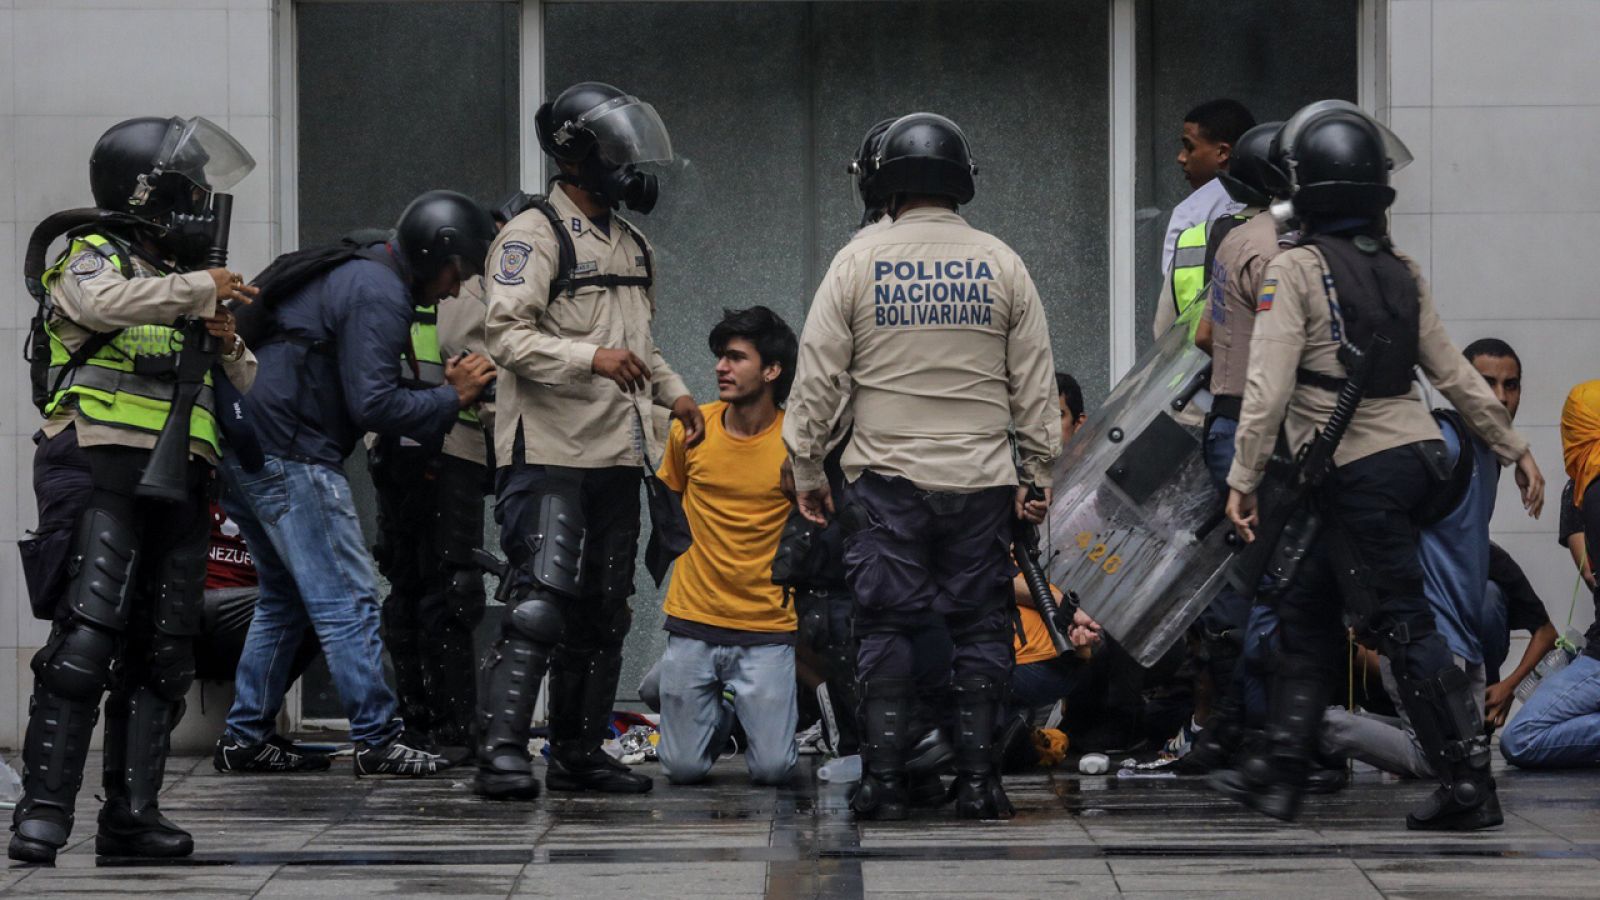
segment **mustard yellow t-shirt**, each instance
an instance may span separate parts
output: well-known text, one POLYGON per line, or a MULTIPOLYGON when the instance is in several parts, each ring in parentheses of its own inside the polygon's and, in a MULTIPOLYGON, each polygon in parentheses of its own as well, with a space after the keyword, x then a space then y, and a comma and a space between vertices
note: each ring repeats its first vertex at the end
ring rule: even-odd
MULTIPOLYGON (((1059 655, 1046 628, 1041 614, 1031 607, 1019 605, 1018 610, 1022 625, 1023 639, 1014 638, 1015 664, 1021 665, 1053 659, 1059 655)), ((1020 573, 1014 580, 1014 588, 1019 594, 1025 593, 1027 589, 1020 573)), ((1058 603, 1063 595, 1059 588, 1051 585, 1051 591, 1058 603)))
POLYGON ((667 616, 729 629, 758 632, 793 632, 796 628, 796 613, 786 605, 780 588, 771 582, 771 566, 791 505, 779 488, 781 467, 787 453, 782 437, 783 412, 761 433, 744 439, 730 434, 722 424, 726 403, 718 401, 701 406, 706 422, 705 439, 695 448, 685 448, 682 425, 675 421, 658 476, 671 489, 680 493, 694 543, 675 563, 664 606, 667 616))

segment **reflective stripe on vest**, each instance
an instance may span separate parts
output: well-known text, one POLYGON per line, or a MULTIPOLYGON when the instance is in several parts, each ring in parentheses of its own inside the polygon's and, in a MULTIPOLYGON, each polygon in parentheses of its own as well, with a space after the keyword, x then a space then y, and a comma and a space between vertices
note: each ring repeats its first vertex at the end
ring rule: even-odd
MULTIPOLYGON (((52 416, 70 396, 79 414, 94 423, 159 435, 167 419, 175 389, 172 379, 141 373, 136 369, 175 370, 175 354, 182 348, 182 332, 165 325, 129 326, 67 376, 60 389, 53 394, 44 412, 52 416)), ((189 437, 206 445, 220 455, 220 438, 215 418, 211 376, 209 372, 190 420, 189 437)), ((128 273, 113 241, 91 233, 73 241, 66 252, 41 279, 46 285, 61 274, 69 260, 86 246, 107 257, 120 272, 128 273)), ((44 325, 50 341, 50 385, 54 383, 73 355, 48 322, 44 325)))
POLYGON ((1197 302, 1208 278, 1205 267, 1208 227, 1208 223, 1202 222, 1185 229, 1178 237, 1172 262, 1171 285, 1177 320, 1187 325, 1189 334, 1192 339, 1198 327, 1200 317, 1198 311, 1204 304, 1197 302))

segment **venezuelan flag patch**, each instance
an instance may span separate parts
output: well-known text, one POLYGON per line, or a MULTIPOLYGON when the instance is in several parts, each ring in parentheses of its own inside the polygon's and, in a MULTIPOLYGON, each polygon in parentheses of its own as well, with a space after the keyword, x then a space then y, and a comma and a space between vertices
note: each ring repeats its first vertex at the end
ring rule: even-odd
POLYGON ((1258 297, 1256 309, 1258 313, 1270 310, 1275 299, 1277 284, 1275 279, 1266 279, 1264 282, 1258 297))

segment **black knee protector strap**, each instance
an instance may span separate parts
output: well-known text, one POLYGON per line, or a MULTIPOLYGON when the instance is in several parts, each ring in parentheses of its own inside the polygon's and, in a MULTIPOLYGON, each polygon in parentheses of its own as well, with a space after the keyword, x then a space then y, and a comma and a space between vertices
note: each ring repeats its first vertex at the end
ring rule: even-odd
POLYGON ((926 626, 926 613, 877 610, 857 608, 852 626, 857 637, 876 634, 895 634, 908 635, 926 626))
POLYGON ((133 571, 139 556, 137 535, 108 511, 92 507, 84 511, 79 521, 73 554, 69 562, 67 600, 75 616, 118 632, 125 630, 128 619, 133 571))
POLYGON ((447 460, 440 472, 438 496, 438 539, 440 557, 449 563, 463 567, 475 566, 472 551, 482 546, 484 529, 481 467, 465 464, 455 460, 447 460))
POLYGON ((599 545, 600 557, 596 568, 599 576, 598 592, 608 601, 623 602, 634 593, 634 579, 635 565, 638 548, 639 526, 636 522, 630 525, 625 524, 617 527, 605 534, 599 545))
MULTIPOLYGON (((1406 671, 1406 655, 1409 646, 1436 634, 1436 622, 1430 611, 1409 619, 1397 619, 1386 615, 1378 617, 1367 624, 1365 630, 1376 644, 1376 649, 1390 660, 1398 674, 1406 671)), ((1451 669, 1461 674, 1453 665, 1451 669)))
POLYGON ((539 646, 549 647, 560 643, 564 634, 564 620, 560 607, 550 598, 540 594, 533 594, 509 609, 503 623, 504 633, 509 637, 519 637, 539 646))
POLYGON ((1003 620, 995 621, 999 616, 985 611, 984 613, 966 613, 946 616, 944 620, 953 643, 960 645, 995 642, 1011 643, 1015 633, 1003 620))
POLYGON ((527 575, 537 584, 563 597, 574 598, 579 596, 580 567, 584 548, 584 534, 578 512, 566 498, 556 494, 545 494, 540 501, 538 533, 528 538, 532 552, 527 563, 527 575))
POLYGON ((169 702, 175 703, 183 701, 195 677, 194 653, 192 640, 186 637, 178 637, 158 634, 151 643, 149 652, 147 684, 156 695, 169 702))
POLYGON ((203 543, 192 547, 183 547, 168 554, 161 564, 160 581, 156 603, 155 630, 160 634, 183 637, 193 637, 201 633, 207 554, 207 546, 203 543))
POLYGON ((56 695, 70 700, 97 702, 110 682, 112 665, 120 648, 120 635, 105 630, 90 622, 74 620, 58 626, 53 632, 48 642, 33 658, 31 665, 38 683, 56 695))

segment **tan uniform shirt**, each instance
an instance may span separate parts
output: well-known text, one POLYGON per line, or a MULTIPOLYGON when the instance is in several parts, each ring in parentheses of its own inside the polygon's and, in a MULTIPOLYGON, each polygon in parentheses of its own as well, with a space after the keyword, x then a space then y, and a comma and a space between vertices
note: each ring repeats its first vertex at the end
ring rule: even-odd
POLYGON ((1020 258, 999 239, 970 227, 958 214, 944 209, 920 208, 903 213, 893 224, 857 237, 836 255, 814 298, 801 341, 797 375, 787 406, 783 437, 793 459, 797 489, 810 490, 825 484, 822 463, 829 435, 847 390, 839 376, 850 375, 855 430, 841 460, 848 480, 854 481, 864 470, 906 478, 925 490, 966 491, 1017 483, 1007 433, 1013 426, 1028 481, 1048 485, 1049 465, 1061 450, 1049 335, 1038 293, 1020 258))
POLYGON ((1229 231, 1217 247, 1211 276, 1208 302, 1212 326, 1212 376, 1210 390, 1215 395, 1242 397, 1246 381, 1250 344, 1259 292, 1267 263, 1287 245, 1280 243, 1276 220, 1269 214, 1254 211, 1252 218, 1229 231))
MULTIPOLYGON (((1241 420, 1236 434, 1236 455, 1227 483, 1241 492, 1253 492, 1259 484, 1282 422, 1292 447, 1303 446, 1331 415, 1337 395, 1321 388, 1296 384, 1296 367, 1339 378, 1348 374, 1337 358, 1339 342, 1333 337, 1332 310, 1338 295, 1324 290, 1325 263, 1313 247, 1295 247, 1281 252, 1267 264, 1257 306, 1241 420)), ((1511 427, 1509 415, 1476 370, 1449 340, 1421 276, 1417 274, 1420 290, 1418 364, 1429 380, 1461 413, 1472 430, 1506 463, 1514 462, 1527 450, 1528 442, 1511 427)), ((1336 451, 1333 462, 1339 467, 1390 448, 1420 441, 1441 439, 1441 433, 1415 385, 1407 396, 1364 399, 1336 451)), ((1402 255, 1414 274, 1416 265, 1402 255)))
MULTIPOLYGON (((70 352, 81 346, 94 333, 144 325, 169 325, 182 316, 210 317, 216 313, 216 289, 212 277, 204 271, 164 275, 139 257, 129 254, 134 276, 127 279, 110 261, 91 249, 81 250, 51 284, 51 298, 59 312, 50 327, 70 352)), ((144 449, 154 448, 158 435, 79 420, 75 406, 63 406, 40 429, 51 438, 75 424, 79 446, 115 445, 144 449)), ((229 380, 243 393, 251 389, 258 365, 252 352, 243 346, 238 354, 223 357, 222 366, 229 380)), ((214 463, 218 460, 209 445, 191 439, 190 452, 214 463)))
MULTIPOLYGON (((437 313, 437 329, 441 358, 447 360, 463 352, 487 355, 485 328, 487 310, 484 277, 465 279, 457 296, 441 301, 437 313)), ((459 419, 444 438, 442 450, 445 454, 482 465, 487 459, 487 434, 492 434, 494 425, 493 401, 481 401, 475 406, 481 425, 474 425, 459 419)))
MULTIPOLYGON (((524 435, 526 463, 588 468, 641 464, 633 442, 635 407, 649 427, 653 417, 648 400, 665 407, 690 392, 661 356, 651 334, 655 291, 638 286, 588 287, 549 299, 550 282, 557 276, 559 246, 548 219, 535 208, 519 214, 501 230, 490 250, 486 267, 488 350, 499 368, 495 445, 497 464, 509 464, 519 427, 524 435), (650 367, 651 397, 629 395, 613 382, 592 372, 592 359, 599 348, 628 348, 650 367)), ((597 275, 644 276, 645 251, 614 215, 607 234, 597 229, 558 187, 549 200, 574 241, 576 277, 597 275)), ((659 458, 660 448, 652 427, 645 428, 652 458, 659 458)))

